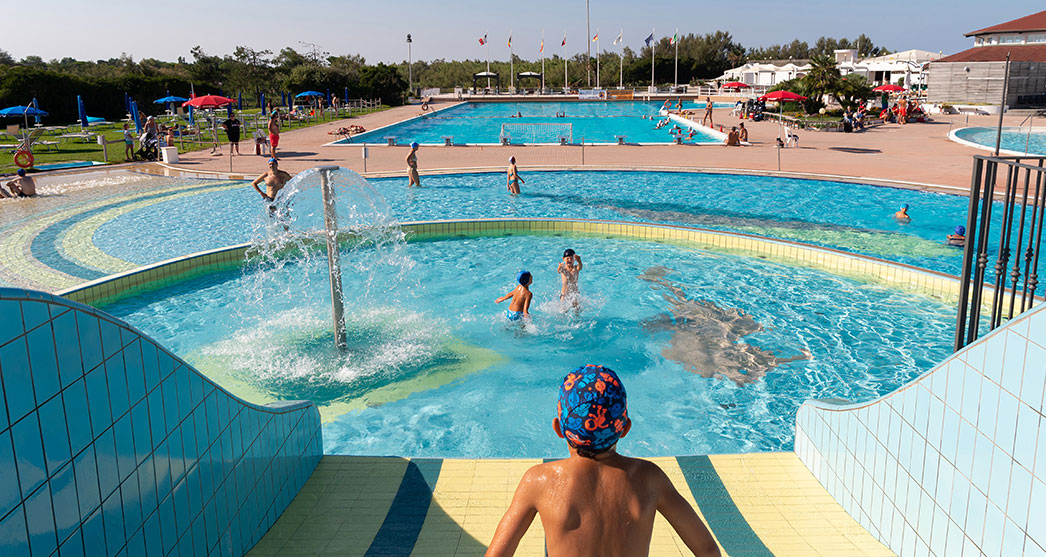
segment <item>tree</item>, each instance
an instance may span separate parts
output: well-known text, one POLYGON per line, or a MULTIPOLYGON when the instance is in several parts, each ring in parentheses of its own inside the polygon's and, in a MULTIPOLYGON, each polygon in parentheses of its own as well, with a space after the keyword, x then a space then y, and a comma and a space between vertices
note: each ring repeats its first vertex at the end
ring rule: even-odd
POLYGON ((810 70, 802 79, 811 97, 823 102, 824 96, 833 94, 837 90, 841 75, 833 58, 826 55, 816 55, 810 59, 810 70))
POLYGON ((835 89, 832 93, 833 97, 843 108, 854 109, 860 101, 872 97, 874 94, 871 85, 863 76, 851 74, 840 78, 835 89))
POLYGON ((374 66, 367 66, 362 70, 360 84, 368 95, 380 98, 383 104, 398 105, 403 104, 408 85, 395 66, 380 63, 374 66))
POLYGON ((14 59, 6 50, 0 49, 0 65, 9 66, 14 65, 15 61, 14 59))

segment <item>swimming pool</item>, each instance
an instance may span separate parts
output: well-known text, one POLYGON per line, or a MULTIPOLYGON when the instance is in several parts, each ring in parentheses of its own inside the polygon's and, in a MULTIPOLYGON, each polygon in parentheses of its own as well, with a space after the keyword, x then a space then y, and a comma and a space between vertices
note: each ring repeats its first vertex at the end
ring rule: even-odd
MULTIPOLYGON (((1046 156, 1046 127, 1034 126, 1021 129, 1014 127, 1004 127, 1001 135, 1000 148, 1014 155, 1023 154, 1046 156)), ((982 148, 994 150, 998 133, 997 128, 987 127, 969 127, 955 130, 950 134, 951 138, 982 148)))
POLYGON ((638 455, 731 453, 791 449, 796 408, 806 399, 838 397, 865 401, 898 387, 949 354, 954 308, 932 299, 800 267, 715 252, 621 239, 515 236, 422 242, 343 252, 349 350, 344 357, 331 348, 329 295, 324 257, 249 265, 247 269, 205 276, 106 306, 105 310, 132 323, 230 390, 254 400, 311 399, 324 406, 324 451, 335 454, 464 457, 562 457, 566 446, 551 430, 556 390, 563 375, 580 364, 601 363, 618 371, 628 390, 633 429, 621 450, 638 455), (535 276, 532 324, 509 323, 494 299, 511 289, 517 270, 527 268, 535 276), (561 307, 556 265, 565 246, 582 255, 580 312, 561 307))
MULTIPOLYGON (((399 221, 505 217, 558 217, 669 223, 750 233, 836 248, 954 274, 961 266, 962 250, 944 244, 945 236, 965 220, 967 200, 959 196, 836 182, 770 177, 669 172, 631 172, 586 171, 580 172, 526 172, 522 196, 508 197, 502 173, 461 174, 423 177, 423 188, 407 189, 405 178, 368 179, 383 196, 399 221), (904 203, 910 204, 911 222, 899 222, 891 216, 904 203)), ((93 234, 94 243, 107 254, 138 264, 146 264, 190 253, 249 241, 264 207, 249 184, 229 183, 170 198, 157 198, 134 207, 102 223, 93 234)))
MULTIPOLYGON (((673 139, 670 131, 672 124, 656 129, 661 102, 622 101, 618 102, 589 101, 585 102, 538 102, 498 103, 468 102, 386 127, 334 142, 335 144, 386 143, 386 137, 393 137, 401 144, 416 142, 427 145, 444 145, 444 137, 452 137, 455 144, 499 144, 503 131, 513 144, 559 143, 559 136, 566 135, 574 143, 617 143, 615 136, 624 136, 627 143, 671 143, 673 139)), ((718 144, 723 141, 697 129, 690 143, 718 144)), ((696 110, 704 107, 704 103, 686 103, 683 108, 696 110)))

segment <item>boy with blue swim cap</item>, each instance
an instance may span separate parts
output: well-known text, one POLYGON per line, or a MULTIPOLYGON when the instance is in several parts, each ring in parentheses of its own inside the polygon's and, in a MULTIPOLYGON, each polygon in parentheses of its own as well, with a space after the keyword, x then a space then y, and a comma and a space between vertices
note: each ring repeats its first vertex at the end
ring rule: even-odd
POLYGON ((564 378, 559 391, 557 413, 552 425, 558 436, 567 440, 570 456, 566 459, 540 464, 529 469, 521 480, 509 508, 499 524, 486 554, 492 556, 513 554, 536 515, 540 515, 548 555, 645 555, 649 553, 654 517, 660 511, 694 555, 720 556, 718 545, 698 515, 657 465, 649 461, 622 456, 616 452, 616 442, 628 434, 632 424, 628 416, 626 391, 614 370, 598 365, 586 365, 575 369, 564 378))
POLYGON ((529 308, 532 298, 532 294, 529 290, 529 286, 533 281, 531 272, 524 270, 520 270, 516 277, 517 285, 511 292, 497 299, 496 304, 511 298, 512 300, 509 307, 506 311, 506 318, 511 321, 517 321, 525 317, 529 318, 529 308))

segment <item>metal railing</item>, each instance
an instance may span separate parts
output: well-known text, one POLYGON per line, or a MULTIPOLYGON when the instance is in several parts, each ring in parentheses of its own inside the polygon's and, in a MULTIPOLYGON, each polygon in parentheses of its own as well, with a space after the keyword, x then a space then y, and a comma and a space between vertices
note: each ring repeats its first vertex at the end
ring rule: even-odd
POLYGON ((1008 320, 1032 307, 1039 282, 1038 267, 1041 253, 1044 211, 1046 207, 1046 157, 996 157, 975 155, 972 175, 962 268, 954 349, 958 350, 977 339, 982 326, 989 332, 1008 320), (995 257, 994 268, 988 269, 990 257, 995 257), (990 293, 990 300, 985 300, 986 291, 990 293))

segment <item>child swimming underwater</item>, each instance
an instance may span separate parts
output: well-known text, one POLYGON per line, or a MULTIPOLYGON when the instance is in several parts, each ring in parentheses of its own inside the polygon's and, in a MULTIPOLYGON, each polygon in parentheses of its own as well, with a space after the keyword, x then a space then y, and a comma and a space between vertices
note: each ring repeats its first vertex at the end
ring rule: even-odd
POLYGON ((521 270, 517 276, 518 285, 509 293, 497 299, 496 304, 511 298, 512 300, 509 307, 506 311, 506 317, 511 321, 517 321, 525 317, 529 319, 529 309, 532 298, 532 294, 528 287, 533 281, 531 273, 525 270, 521 270))

